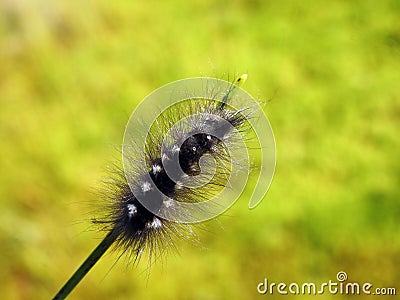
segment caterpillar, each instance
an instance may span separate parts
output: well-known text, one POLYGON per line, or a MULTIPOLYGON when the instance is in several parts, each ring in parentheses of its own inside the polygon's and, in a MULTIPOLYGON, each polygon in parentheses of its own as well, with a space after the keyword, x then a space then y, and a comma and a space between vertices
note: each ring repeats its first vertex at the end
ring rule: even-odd
POLYGON ((257 102, 248 94, 238 86, 248 79, 245 73, 232 82, 206 77, 194 78, 173 82, 153 92, 140 103, 131 116, 125 130, 122 151, 122 168, 115 170, 114 175, 106 185, 104 194, 106 202, 102 215, 95 217, 93 222, 108 233, 105 238, 54 297, 55 300, 65 298, 111 245, 134 258, 135 263, 146 250, 151 260, 155 251, 163 252, 173 245, 175 237, 191 239, 196 237, 193 225, 212 218, 222 213, 232 205, 240 195, 245 187, 250 170, 250 160, 245 136, 252 131, 256 134, 261 154, 261 163, 257 185, 249 202, 249 208, 255 207, 264 196, 272 179, 275 166, 275 143, 272 131, 268 121, 257 102))

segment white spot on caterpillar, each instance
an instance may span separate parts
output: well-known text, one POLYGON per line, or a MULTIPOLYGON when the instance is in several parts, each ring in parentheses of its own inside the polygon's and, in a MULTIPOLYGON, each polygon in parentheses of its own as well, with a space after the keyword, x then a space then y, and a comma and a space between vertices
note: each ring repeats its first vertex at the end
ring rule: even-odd
POLYGON ((192 147, 192 149, 195 153, 197 149, 196 147, 192 147))
POLYGON ((210 140, 211 140, 211 135, 207 135, 207 139, 210 140))
POLYGON ((158 228, 162 227, 162 224, 160 220, 156 217, 154 217, 152 222, 149 222, 145 225, 149 228, 157 229, 158 228))
POLYGON ((151 190, 152 188, 150 183, 148 182, 144 182, 141 186, 143 192, 146 192, 151 190))
POLYGON ((165 207, 169 208, 169 207, 173 206, 173 200, 169 198, 165 200, 164 199, 164 203, 165 207))
POLYGON ((153 175, 154 174, 158 173, 162 171, 162 167, 159 165, 153 165, 152 168, 153 175))
POLYGON ((137 211, 137 207, 133 204, 128 204, 127 206, 128 212, 128 216, 130 219, 134 216, 136 215, 137 211))

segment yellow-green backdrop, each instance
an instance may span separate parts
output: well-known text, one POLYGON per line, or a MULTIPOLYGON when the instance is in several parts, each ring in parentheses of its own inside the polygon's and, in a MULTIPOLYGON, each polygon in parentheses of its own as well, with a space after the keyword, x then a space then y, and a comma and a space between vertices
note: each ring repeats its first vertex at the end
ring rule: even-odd
MULTIPOLYGON (((203 248, 184 242, 178 244, 179 254, 172 252, 163 260, 153 265, 148 278, 144 259, 137 267, 127 266, 123 257, 114 267, 117 253, 106 254, 71 295, 71 299, 279 299, 287 297, 277 294, 257 295, 257 284, 265 279, 276 283, 311 282, 320 283, 335 280, 338 271, 346 271, 351 282, 370 282, 376 287, 395 287, 400 294, 400 239, 399 235, 400 195, 399 131, 400 109, 400 5, 399 1, 123 1, 46 1, 0 0, 0 299, 49 299, 102 238, 103 234, 89 229, 97 188, 107 164, 118 158, 125 124, 136 105, 151 91, 168 82, 187 77, 207 75, 225 78, 234 74, 249 73, 245 89, 261 100, 270 100, 265 109, 275 133, 277 146, 277 169, 272 185, 264 201, 255 210, 248 210, 245 196, 216 223, 206 224, 200 232, 203 248)), ((345 295, 326 294, 312 297, 323 299, 346 299, 345 295)), ((297 299, 309 299, 313 296, 297 296, 297 299)))

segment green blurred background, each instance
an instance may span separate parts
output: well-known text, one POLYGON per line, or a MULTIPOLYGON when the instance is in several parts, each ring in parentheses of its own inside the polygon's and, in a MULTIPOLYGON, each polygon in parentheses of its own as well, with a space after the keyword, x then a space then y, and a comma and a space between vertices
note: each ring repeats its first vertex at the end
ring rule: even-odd
MULTIPOLYGON (((223 78, 246 72, 250 75, 244 89, 262 100, 272 99, 265 108, 275 133, 277 146, 277 170, 270 189, 264 201, 255 210, 248 210, 245 196, 216 223, 207 224, 200 234, 204 248, 186 242, 178 243, 179 253, 170 253, 166 259, 152 266, 150 277, 146 275, 147 262, 143 260, 138 267, 127 266, 123 258, 113 267, 117 253, 106 254, 71 295, 71 299, 280 299, 287 296, 257 294, 256 285, 267 277, 272 282, 325 282, 335 280, 337 271, 347 271, 350 281, 371 282, 377 287, 395 287, 400 294, 400 203, 399 123, 400 117, 400 1, 193 1, 189 3, 177 1, 47 1, 0 0, 0 290, 2 299, 49 299, 102 238, 102 234, 88 229, 96 197, 96 191, 107 164, 118 158, 125 124, 136 105, 151 91, 168 82, 187 77, 209 75, 223 78)), ((343 299, 347 297, 326 294, 319 299, 343 299)))

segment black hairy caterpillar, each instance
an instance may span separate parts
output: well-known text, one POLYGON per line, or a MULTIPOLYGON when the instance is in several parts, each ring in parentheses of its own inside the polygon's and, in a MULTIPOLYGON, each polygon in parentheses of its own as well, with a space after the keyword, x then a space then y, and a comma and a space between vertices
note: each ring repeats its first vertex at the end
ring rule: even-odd
POLYGON ((253 208, 264 196, 272 178, 275 164, 275 146, 272 131, 268 123, 258 122, 265 126, 261 129, 252 123, 249 127, 249 119, 261 111, 253 99, 237 86, 248 77, 243 74, 233 83, 211 78, 198 78, 175 82, 157 90, 144 99, 132 115, 126 128, 123 146, 123 170, 117 170, 106 188, 107 207, 102 215, 94 219, 94 223, 100 225, 102 229, 108 232, 105 238, 58 293, 54 299, 62 299, 66 297, 102 255, 112 244, 123 253, 128 251, 135 261, 147 250, 151 261, 152 251, 164 251, 173 244, 173 237, 187 238, 191 239, 194 235, 191 224, 200 222, 217 216, 232 205, 244 188, 249 170, 249 159, 243 135, 251 128, 262 133, 258 138, 260 146, 269 149, 268 154, 262 153, 262 165, 257 183, 264 181, 267 185, 262 187, 256 187, 249 205, 253 208), (243 108, 243 101, 248 105, 243 108))
MULTIPOLYGON (((116 235, 117 246, 133 251, 136 258, 145 247, 150 250, 159 248, 151 245, 155 241, 154 237, 169 238, 171 233, 175 233, 182 228, 190 225, 171 221, 160 217, 146 209, 136 197, 135 194, 141 194, 145 202, 151 204, 156 211, 165 208, 173 209, 173 205, 169 199, 190 203, 209 198, 209 194, 226 184, 226 165, 219 166, 218 175, 213 177, 211 182, 207 183, 207 190, 202 186, 198 188, 188 188, 185 184, 185 180, 191 176, 199 176, 201 172, 200 159, 206 154, 212 155, 220 165, 226 163, 226 144, 234 145, 233 137, 229 134, 231 129, 227 126, 226 121, 235 128, 242 128, 247 117, 241 114, 219 107, 212 101, 201 105, 202 111, 208 111, 203 118, 212 117, 207 123, 198 116, 190 121, 192 128, 179 128, 174 133, 175 143, 162 147, 159 137, 152 136, 149 144, 155 147, 146 151, 146 159, 149 176, 151 180, 147 181, 144 176, 137 175, 134 184, 134 194, 124 176, 119 176, 119 181, 113 182, 118 185, 110 199, 109 213, 102 219, 95 219, 96 223, 104 224, 107 231, 113 230, 116 235), (178 156, 179 164, 183 172, 177 175, 174 181, 169 177, 166 171, 174 163, 171 157, 178 156), (195 133, 203 130, 205 126, 211 127, 205 132, 218 131, 225 137, 222 139, 207 133, 195 133)), ((184 103, 185 108, 192 112, 198 111, 199 107, 193 107, 184 103)), ((189 231, 183 228, 182 234, 189 231)), ((182 214, 182 211, 172 213, 182 214)), ((175 114, 176 117, 180 118, 179 114, 175 114)))

